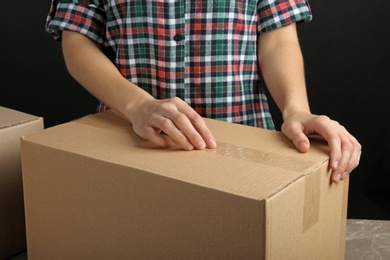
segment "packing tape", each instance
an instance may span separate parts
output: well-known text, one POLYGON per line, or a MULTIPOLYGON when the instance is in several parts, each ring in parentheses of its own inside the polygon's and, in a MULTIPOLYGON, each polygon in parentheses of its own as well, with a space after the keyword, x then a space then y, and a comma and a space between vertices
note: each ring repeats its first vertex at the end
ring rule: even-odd
POLYGON ((222 142, 217 142, 218 147, 216 153, 225 156, 232 157, 237 159, 249 161, 269 166, 272 166, 306 174, 304 181, 304 196, 302 232, 306 232, 319 221, 320 205, 321 174, 317 173, 310 173, 315 167, 316 163, 311 161, 290 157, 282 154, 272 153, 272 155, 268 152, 253 149, 231 144, 227 144, 222 142))
POLYGON ((316 173, 306 175, 305 180, 304 200, 303 217, 303 225, 302 223, 303 228, 302 232, 304 233, 317 223, 319 220, 320 205, 321 185, 321 174, 316 173))
POLYGON ((216 153, 222 155, 238 159, 257 163, 270 166, 291 170, 297 172, 304 172, 310 169, 315 167, 316 163, 311 161, 296 158, 287 156, 282 154, 272 153, 240 146, 221 142, 217 142, 217 146, 216 153))

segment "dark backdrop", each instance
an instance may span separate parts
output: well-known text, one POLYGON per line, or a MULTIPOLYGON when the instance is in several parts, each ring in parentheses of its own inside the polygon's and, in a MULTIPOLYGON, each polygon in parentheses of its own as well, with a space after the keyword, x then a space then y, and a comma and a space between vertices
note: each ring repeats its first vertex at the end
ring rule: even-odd
MULTIPOLYGON (((390 133, 389 115, 390 109, 388 76, 390 72, 390 65, 388 11, 390 7, 390 0, 328 0, 326 1, 311 1, 314 17, 311 23, 298 25, 300 40, 304 55, 307 78, 308 91, 311 107, 314 113, 327 115, 343 124, 363 144, 363 152, 360 166, 351 174, 349 196, 348 217, 363 219, 390 219, 390 133)), ((94 112, 97 101, 70 77, 65 67, 60 45, 53 40, 44 30, 46 16, 49 10, 50 0, 31 0, 27 1, 2 1, 0 56, 0 105, 28 113, 44 117, 45 127, 53 126, 94 112)), ((278 129, 280 126, 280 115, 271 99, 271 107, 278 129)))

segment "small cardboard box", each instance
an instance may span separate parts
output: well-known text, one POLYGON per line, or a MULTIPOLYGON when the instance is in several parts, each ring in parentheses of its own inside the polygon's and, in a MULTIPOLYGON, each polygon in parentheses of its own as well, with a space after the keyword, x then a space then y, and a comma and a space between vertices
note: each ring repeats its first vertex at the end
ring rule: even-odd
POLYGON ((23 195, 21 163, 20 154, 20 140, 21 136, 36 132, 43 129, 43 118, 24 113, 0 106, 0 259, 4 259, 14 254, 26 249, 26 242, 23 195))
POLYGON ((26 137, 22 141, 22 160, 26 215, 28 256, 30 260, 39 259, 253 259, 317 259, 344 259, 348 180, 337 184, 331 184, 328 166, 328 147, 320 141, 314 141, 309 152, 305 154, 299 153, 280 132, 206 119, 206 123, 216 137, 218 149, 186 151, 177 148, 159 149, 135 135, 129 122, 112 110, 54 127, 26 137))

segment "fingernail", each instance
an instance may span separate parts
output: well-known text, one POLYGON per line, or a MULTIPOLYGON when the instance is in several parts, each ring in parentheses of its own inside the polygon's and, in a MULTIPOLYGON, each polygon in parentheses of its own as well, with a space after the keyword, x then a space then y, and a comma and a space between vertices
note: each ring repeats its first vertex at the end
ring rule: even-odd
POLYGON ((186 149, 184 150, 193 150, 194 148, 194 146, 189 143, 187 143, 184 148, 186 149))
POLYGON ((305 149, 307 145, 306 144, 305 142, 301 142, 300 144, 299 142, 299 149, 305 149))
POLYGON ((214 149, 214 147, 215 149, 217 145, 216 144, 216 143, 214 139, 210 139, 212 140, 209 140, 208 144, 208 148, 214 149))
POLYGON ((333 166, 335 170, 336 169, 337 169, 339 165, 339 162, 337 161, 335 161, 333 166))
POLYGON ((348 173, 347 171, 343 173, 341 177, 342 181, 343 180, 348 176, 349 172, 348 173))
POLYGON ((341 174, 339 173, 338 172, 334 178, 334 180, 337 184, 339 182, 341 178, 341 174))
POLYGON ((197 147, 199 148, 197 149, 205 149, 206 145, 205 142, 201 141, 202 142, 199 142, 197 147))
POLYGON ((167 148, 169 148, 173 147, 174 143, 170 140, 167 140, 166 145, 167 148))

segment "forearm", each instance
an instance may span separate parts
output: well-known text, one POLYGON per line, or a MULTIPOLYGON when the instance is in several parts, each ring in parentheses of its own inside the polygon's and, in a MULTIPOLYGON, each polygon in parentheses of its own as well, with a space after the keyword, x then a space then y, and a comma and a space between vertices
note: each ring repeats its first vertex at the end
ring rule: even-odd
POLYGON ((148 93, 130 82, 123 77, 112 62, 103 54, 98 45, 86 37, 78 33, 74 32, 63 31, 62 40, 63 51, 66 65, 70 74, 90 93, 110 107, 120 112, 130 118, 131 112, 135 106, 139 106, 142 101, 153 98, 148 93))
POLYGON ((296 113, 305 112, 310 113, 306 90, 304 70, 303 59, 296 32, 295 24, 290 25, 271 32, 263 33, 259 38, 258 58, 261 71, 266 84, 275 102, 281 111, 284 119, 296 113))

